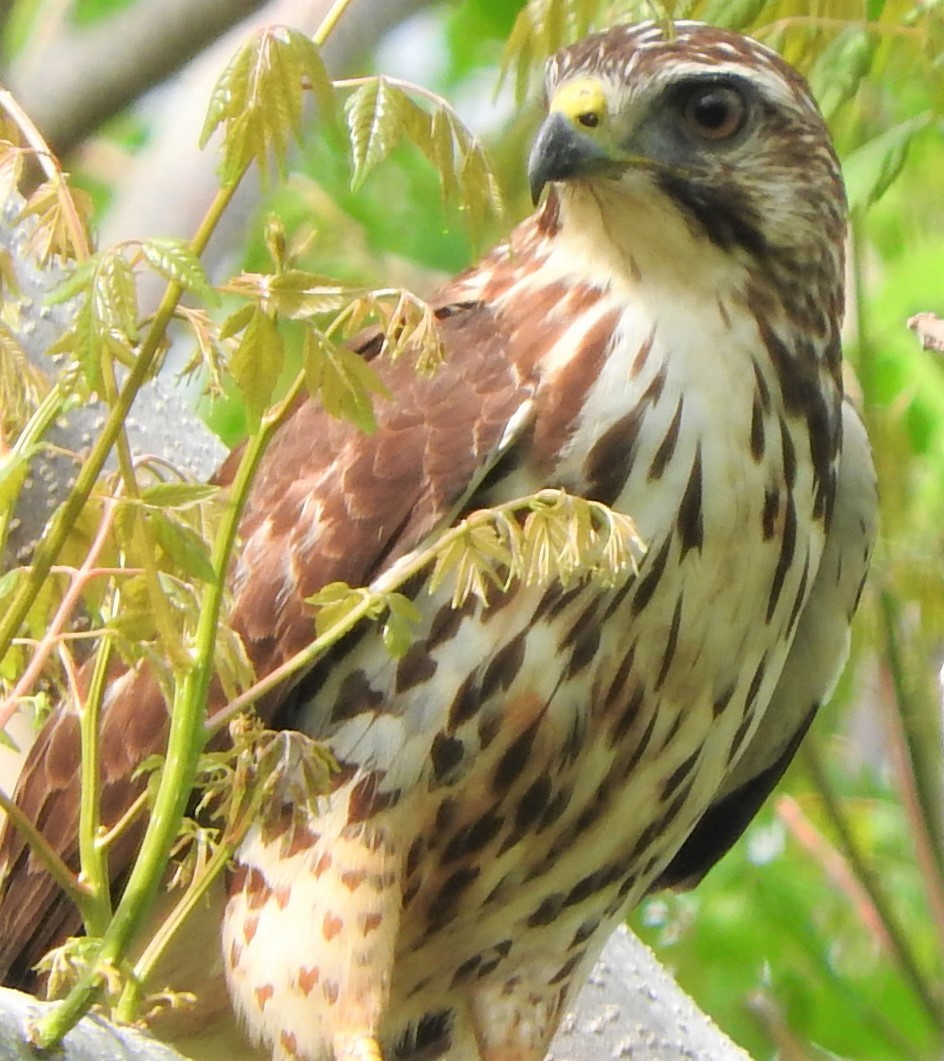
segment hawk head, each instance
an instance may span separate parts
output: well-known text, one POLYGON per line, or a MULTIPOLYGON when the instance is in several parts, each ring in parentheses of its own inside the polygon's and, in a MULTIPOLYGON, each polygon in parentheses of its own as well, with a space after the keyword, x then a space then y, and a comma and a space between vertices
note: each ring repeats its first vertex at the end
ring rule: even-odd
MULTIPOLYGON (((582 197, 594 197, 607 217, 621 210, 623 222, 632 226, 643 215, 667 217, 678 212, 695 233, 745 261, 777 261, 777 269, 818 266, 825 247, 841 248, 845 205, 839 166, 815 104, 803 79, 775 53, 744 36, 692 22, 679 22, 671 33, 656 23, 616 27, 557 53, 548 63, 546 86, 549 113, 535 141, 528 166, 534 202, 548 182, 559 182, 563 211, 582 197)), ((841 275, 841 261, 832 261, 834 274, 841 275)))

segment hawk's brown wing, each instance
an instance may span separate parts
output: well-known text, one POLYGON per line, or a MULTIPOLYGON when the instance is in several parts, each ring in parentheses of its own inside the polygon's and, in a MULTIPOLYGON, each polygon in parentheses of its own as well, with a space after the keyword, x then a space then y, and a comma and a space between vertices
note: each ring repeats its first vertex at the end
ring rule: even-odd
MULTIPOLYGON (((510 439, 507 425, 528 401, 531 388, 509 356, 507 337, 493 311, 480 302, 449 302, 448 291, 437 312, 446 353, 445 365, 430 379, 417 375, 407 354, 392 363, 380 358, 376 367, 392 398, 377 403, 378 429, 368 437, 346 422, 330 418, 315 403, 302 402, 271 443, 247 502, 234 567, 233 625, 242 636, 258 677, 266 674, 312 639, 313 619, 304 599, 334 580, 364 585, 393 560, 415 546, 448 517, 510 439)), ((0 842, 0 974, 7 984, 30 986, 32 965, 53 945, 79 929, 79 916, 12 827, 7 826, 0 842)), ((168 718, 164 699, 147 669, 115 676, 106 697, 102 731, 102 821, 112 825, 138 796, 142 785, 129 777, 140 761, 164 748, 168 718)), ((78 865, 79 747, 78 724, 73 710, 62 706, 46 724, 29 755, 15 795, 18 803, 71 868, 78 865)), ((140 823, 115 844, 110 862, 114 880, 127 869, 144 830, 140 823)), ((375 355, 382 341, 374 334, 358 347, 367 358, 375 355)), ((233 457, 222 468, 218 480, 226 486, 236 468, 233 457)), ((260 710, 270 720, 281 697, 277 693, 260 710)))

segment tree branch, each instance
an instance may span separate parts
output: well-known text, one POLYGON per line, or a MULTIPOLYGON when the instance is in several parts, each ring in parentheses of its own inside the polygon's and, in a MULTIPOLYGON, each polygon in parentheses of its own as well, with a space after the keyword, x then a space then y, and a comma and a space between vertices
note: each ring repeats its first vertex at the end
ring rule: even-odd
MULTIPOLYGON (((258 24, 283 23, 301 28, 318 25, 328 5, 324 0, 268 0, 139 0, 86 27, 77 28, 63 21, 16 58, 5 77, 9 87, 59 156, 67 154, 106 122, 155 86, 161 85, 216 41, 210 59, 214 78, 239 41, 258 24), (234 39, 223 36, 238 26, 234 39)), ((327 51, 336 68, 343 68, 354 53, 360 53, 391 27, 432 0, 360 0, 346 13, 327 51)), ((193 110, 194 99, 201 117, 207 94, 191 95, 178 114, 182 119, 193 110)))
POLYGON ((113 15, 80 29, 63 22, 50 34, 43 35, 15 60, 7 76, 9 85, 58 155, 66 154, 98 127, 152 87, 164 81, 228 29, 260 7, 265 0, 144 0, 119 8, 113 15))
MULTIPOLYGON (((749 1056, 734 1044, 682 992, 647 947, 624 928, 613 934, 573 1010, 565 1015, 549 1055, 549 1061, 601 1061, 606 1058, 631 1058, 635 1061, 749 1061, 749 1056)), ((87 1017, 64 1039, 61 1061, 99 1061, 103 1056, 118 1061, 185 1061, 181 1055, 133 1029, 113 1026, 99 1017, 87 1017)), ((24 1029, 50 1006, 15 991, 0 989, 0 1061, 36 1061, 36 1053, 22 1042, 24 1029)))

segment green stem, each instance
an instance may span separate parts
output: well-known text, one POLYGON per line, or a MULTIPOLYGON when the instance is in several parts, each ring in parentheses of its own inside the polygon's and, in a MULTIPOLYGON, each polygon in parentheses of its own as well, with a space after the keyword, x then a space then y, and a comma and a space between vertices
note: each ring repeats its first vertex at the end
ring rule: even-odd
MULTIPOLYGON (((213 651, 228 559, 236 533, 241 506, 262 450, 255 444, 262 434, 249 443, 233 487, 234 502, 223 518, 214 547, 213 562, 216 579, 207 589, 197 631, 195 663, 177 684, 172 707, 168 751, 153 810, 140 851, 119 904, 103 936, 97 962, 80 978, 68 996, 36 1026, 37 1043, 47 1048, 58 1042, 90 1006, 102 986, 101 965, 118 966, 156 894, 192 788, 199 756, 205 742, 204 712, 212 669, 213 651)), ((50 531, 38 550, 29 578, 0 623, 0 655, 1 659, 60 551, 68 533, 82 509, 121 430, 138 390, 147 378, 162 345, 164 335, 183 291, 182 285, 173 281, 166 289, 140 353, 67 500, 55 515, 50 531)), ((194 255, 200 256, 248 168, 248 163, 234 182, 219 189, 190 245, 194 255)))
MULTIPOLYGON (((115 446, 121 478, 125 493, 133 507, 131 533, 134 552, 139 560, 147 589, 147 597, 162 646, 174 669, 186 666, 187 660, 166 596, 161 589, 156 559, 157 549, 142 506, 134 461, 125 425, 121 426, 115 446)), ((113 366, 109 358, 102 372, 106 399, 110 405, 114 402, 117 386, 113 366)))
POLYGON ((96 842, 97 847, 105 851, 122 835, 138 816, 145 811, 147 803, 147 791, 140 794, 131 805, 113 825, 106 831, 99 832, 96 842))
MULTIPOLYGON (((59 1041, 86 1010, 102 985, 101 966, 119 967, 134 935, 143 920, 157 892, 193 786, 199 757, 206 742, 205 711, 213 668, 215 639, 224 593, 227 568, 242 509, 251 482, 275 424, 265 421, 261 431, 249 440, 232 486, 232 502, 224 513, 211 555, 215 578, 206 588, 196 632, 193 664, 176 683, 172 707, 167 753, 152 811, 142 845, 116 912, 103 936, 97 960, 61 1004, 53 1009, 37 1026, 37 1044, 46 1048, 59 1041)), ((136 992, 128 988, 118 1005, 118 1019, 131 1019, 127 1011, 136 992)))
POLYGON ((314 42, 320 47, 324 44, 335 28, 338 22, 353 0, 336 0, 325 16, 313 37, 314 42))
POLYGON ((83 911, 86 934, 96 938, 102 936, 112 915, 109 872, 106 851, 99 845, 101 776, 100 761, 100 715, 111 654, 111 638, 105 637, 101 641, 96 655, 87 696, 79 712, 81 747, 81 791, 78 834, 82 879, 91 893, 83 911))

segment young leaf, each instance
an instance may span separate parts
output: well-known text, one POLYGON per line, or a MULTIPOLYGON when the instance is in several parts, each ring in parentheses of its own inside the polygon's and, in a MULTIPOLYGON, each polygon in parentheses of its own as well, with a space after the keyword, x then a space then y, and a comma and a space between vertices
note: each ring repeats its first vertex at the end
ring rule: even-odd
POLYGON ((389 612, 382 630, 382 638, 384 646, 393 658, 400 659, 412 645, 415 625, 421 618, 419 610, 412 600, 400 593, 388 593, 384 599, 389 612))
POLYGON ((402 138, 408 138, 436 167, 444 201, 457 196, 461 208, 467 211, 473 238, 487 209, 502 213, 502 204, 498 186, 481 145, 444 100, 435 100, 435 110, 429 112, 414 101, 403 87, 383 77, 371 79, 357 88, 348 99, 346 106, 353 161, 352 187, 358 188, 372 168, 389 155, 402 138))
POLYGON ((149 485, 141 490, 141 500, 146 504, 163 509, 180 509, 189 507, 215 495, 219 488, 211 484, 179 481, 175 482, 162 482, 149 485))
POLYGON ((412 104, 403 90, 382 77, 372 79, 354 91, 347 101, 345 107, 352 152, 353 166, 352 187, 357 190, 372 168, 386 157, 399 141, 404 132, 404 117, 412 104))
POLYGON ((334 343, 314 327, 306 330, 303 347, 304 368, 309 391, 313 397, 318 396, 329 415, 350 420, 367 434, 376 429, 372 398, 373 394, 389 397, 389 393, 370 364, 349 348, 334 343))
POLYGON ((602 21, 616 22, 616 13, 603 14, 598 0, 529 0, 518 16, 506 45, 501 64, 501 82, 514 70, 516 87, 516 99, 520 102, 527 96, 533 74, 542 66, 545 59, 558 49, 583 37, 602 15, 602 21))
POLYGON ((154 537, 176 568, 188 576, 206 582, 212 582, 215 576, 207 544, 193 529, 169 516, 166 512, 152 509, 147 512, 148 521, 154 533, 154 537))
MULTIPOLYGON (((310 604, 317 608, 315 619, 315 628, 317 636, 322 636, 341 623, 357 608, 370 598, 370 590, 363 588, 353 588, 343 582, 333 582, 325 586, 317 593, 306 599, 306 603, 310 604)), ((376 617, 377 607, 368 610, 376 617)))
POLYGON ((455 609, 463 605, 470 594, 487 604, 490 588, 506 589, 512 580, 513 555, 506 540, 499 534, 494 523, 480 523, 476 525, 467 520, 460 528, 462 532, 437 551, 433 572, 430 578, 430 591, 435 590, 448 576, 454 579, 452 605, 455 609))
POLYGON ((114 248, 100 255, 91 288, 91 294, 98 338, 105 338, 107 334, 119 333, 127 339, 129 347, 137 341, 138 333, 137 329, 138 317, 137 294, 133 269, 121 250, 114 248))
POLYGON ((84 259, 87 255, 88 242, 88 219, 91 214, 92 204, 90 196, 80 189, 71 189, 62 174, 58 174, 51 179, 39 185, 29 198, 20 216, 14 223, 18 224, 20 219, 27 216, 34 216, 39 220, 30 240, 30 249, 36 256, 41 267, 45 266, 53 256, 75 259, 84 259))
POLYGON ((862 27, 851 26, 830 41, 817 57, 808 76, 810 86, 824 116, 829 120, 844 103, 855 95, 862 81, 868 75, 879 41, 878 36, 862 27))
POLYGON ((342 284, 324 275, 293 269, 289 269, 267 278, 266 297, 269 306, 280 314, 294 319, 305 318, 324 313, 336 312, 342 309, 353 299, 364 293, 364 289, 342 284))
POLYGON ((302 32, 285 27, 266 27, 251 38, 230 62, 214 88, 200 142, 203 147, 217 128, 223 126, 223 154, 222 177, 225 184, 235 183, 249 162, 256 161, 264 171, 272 163, 284 174, 289 144, 301 137, 304 94, 308 89, 314 92, 325 115, 333 122, 335 109, 333 89, 316 44, 302 32))
POLYGON ((219 339, 224 340, 232 338, 247 327, 257 310, 256 304, 245 304, 228 316, 223 322, 219 330, 219 339))
POLYGON ((262 309, 255 307, 230 363, 231 374, 245 401, 247 418, 251 426, 257 426, 270 405, 281 371, 284 358, 283 340, 275 321, 262 309))
POLYGON ((167 279, 178 283, 201 299, 216 304, 219 300, 217 295, 210 285, 202 264, 192 252, 185 241, 172 238, 159 238, 155 237, 141 242, 141 251, 148 263, 159 273, 167 279))
POLYGON ((851 153, 843 162, 850 210, 866 209, 880 198, 901 171, 912 141, 933 119, 931 114, 923 114, 898 124, 851 153))

